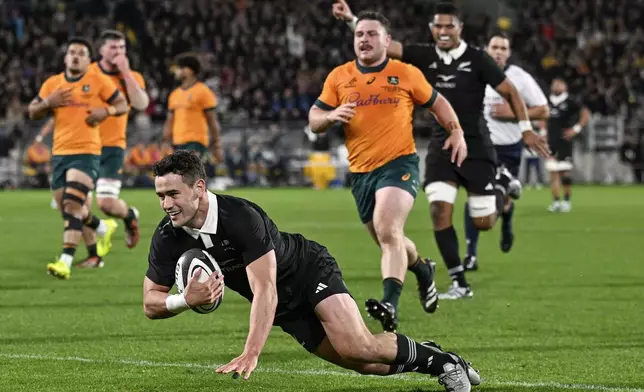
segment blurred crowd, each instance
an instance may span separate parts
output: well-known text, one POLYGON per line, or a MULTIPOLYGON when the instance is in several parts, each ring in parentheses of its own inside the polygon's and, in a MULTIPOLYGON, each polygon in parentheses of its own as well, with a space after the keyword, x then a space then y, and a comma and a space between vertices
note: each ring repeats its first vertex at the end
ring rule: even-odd
MULTIPOLYGON (((65 40, 72 34, 95 38, 103 28, 116 28, 127 34, 131 66, 144 75, 151 99, 148 109, 142 115, 149 121, 165 120, 168 95, 175 85, 168 67, 174 56, 185 51, 200 52, 205 66, 204 81, 219 96, 218 112, 224 123, 229 120, 273 121, 305 120, 308 110, 320 92, 324 79, 331 68, 353 58, 349 27, 330 16, 330 0, 297 1, 293 0, 121 0, 0 0, 0 116, 18 125, 24 118, 26 105, 37 93, 37 89, 48 76, 61 70, 65 40)), ((640 111, 644 97, 644 0, 536 0, 521 2, 514 20, 505 18, 494 20, 484 14, 465 14, 464 39, 481 47, 491 30, 506 29, 512 36, 515 61, 535 73, 545 88, 554 75, 563 75, 568 78, 572 92, 578 95, 593 112, 605 114, 627 113, 637 136, 644 120, 644 112, 640 111)), ((383 12, 392 22, 394 38, 407 42, 431 42, 428 20, 432 2, 411 1, 350 0, 353 10, 375 9, 383 12)), ((430 116, 427 112, 418 111, 418 116, 430 116)))

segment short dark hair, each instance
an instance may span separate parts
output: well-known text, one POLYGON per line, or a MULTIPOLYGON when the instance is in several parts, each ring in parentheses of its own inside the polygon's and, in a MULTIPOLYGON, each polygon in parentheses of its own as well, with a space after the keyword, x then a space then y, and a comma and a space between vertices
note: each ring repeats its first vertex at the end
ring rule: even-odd
POLYGON ((67 43, 67 47, 66 52, 72 44, 77 44, 84 45, 88 50, 90 58, 93 57, 93 46, 91 42, 87 39, 82 37, 76 36, 70 38, 67 43))
POLYGON ((363 11, 358 14, 358 18, 357 22, 364 20, 373 20, 379 22, 384 28, 387 33, 390 34, 391 28, 391 24, 389 20, 382 14, 378 12, 372 11, 363 11))
POLYGON ((508 35, 504 32, 500 31, 495 31, 488 37, 488 41, 487 42, 489 43, 491 39, 496 38, 501 38, 507 40, 509 44, 511 44, 511 40, 508 35))
POLYGON ((185 67, 191 69, 194 74, 197 75, 201 72, 201 62, 198 55, 194 53, 182 53, 176 57, 175 64, 180 67, 185 67))
POLYGON ((107 29, 102 31, 99 36, 99 47, 104 45, 108 40, 125 40, 126 38, 124 34, 120 31, 111 29, 107 29))
POLYGON ((192 186, 200 179, 206 180, 206 173, 204 165, 200 157, 193 152, 186 150, 176 150, 169 155, 163 158, 153 165, 153 170, 154 176, 160 177, 169 174, 176 174, 181 176, 184 183, 190 186, 192 186))
POLYGON ((460 13, 458 7, 454 4, 450 2, 441 2, 436 5, 434 15, 440 14, 445 15, 451 15, 461 20, 460 13))

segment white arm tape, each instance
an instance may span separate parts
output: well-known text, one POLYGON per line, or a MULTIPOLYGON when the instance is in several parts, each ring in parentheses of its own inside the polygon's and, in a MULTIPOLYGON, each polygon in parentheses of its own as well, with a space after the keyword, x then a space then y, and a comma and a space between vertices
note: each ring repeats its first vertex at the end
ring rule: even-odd
POLYGON ((579 134, 581 131, 582 130, 582 126, 578 124, 575 124, 572 129, 573 129, 573 131, 577 134, 579 134))
POLYGON ((186 302, 183 294, 175 294, 173 295, 169 295, 166 299, 165 303, 168 311, 169 311, 175 314, 178 314, 190 308, 186 302))
POLYGON ((518 125, 522 131, 531 130, 533 129, 532 126, 531 122, 528 120, 522 120, 524 121, 519 121, 518 125))
POLYGON ((351 20, 352 21, 346 22, 353 32, 354 31, 355 31, 358 21, 358 17, 357 16, 353 16, 355 17, 351 20))

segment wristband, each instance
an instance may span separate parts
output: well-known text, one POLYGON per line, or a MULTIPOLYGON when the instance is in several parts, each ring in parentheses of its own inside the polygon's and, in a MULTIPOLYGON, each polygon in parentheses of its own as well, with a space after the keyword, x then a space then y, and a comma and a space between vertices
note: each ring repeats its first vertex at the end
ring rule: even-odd
POLYGON ((519 121, 518 125, 522 131, 529 130, 533 130, 531 122, 528 120, 522 120, 524 121, 519 121))
POLYGON ((36 136, 35 140, 37 143, 41 143, 43 140, 43 136, 39 134, 39 135, 36 136))
POLYGON ((579 134, 581 132, 582 128, 582 126, 578 124, 575 124, 572 129, 576 133, 574 134, 579 134))
POLYGON ((183 294, 174 294, 167 297, 165 302, 167 310, 172 313, 178 314, 190 308, 188 304, 186 303, 185 298, 183 294))
POLYGON ((358 21, 358 17, 356 16, 354 16, 352 20, 348 22, 346 22, 349 27, 350 27, 352 31, 355 31, 358 21))
POLYGON ((115 115, 117 111, 115 107, 113 106, 108 106, 106 109, 109 116, 113 116, 115 115))

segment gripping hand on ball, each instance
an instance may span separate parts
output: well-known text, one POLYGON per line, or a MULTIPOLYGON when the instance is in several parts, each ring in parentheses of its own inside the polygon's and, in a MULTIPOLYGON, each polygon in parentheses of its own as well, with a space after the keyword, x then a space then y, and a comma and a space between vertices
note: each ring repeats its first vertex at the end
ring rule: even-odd
POLYGON ((224 286, 224 275, 213 274, 209 276, 207 280, 203 282, 199 282, 198 279, 202 272, 201 267, 195 271, 193 276, 188 283, 185 290, 184 295, 187 304, 192 308, 198 306, 215 303, 216 300, 221 296, 224 286))

